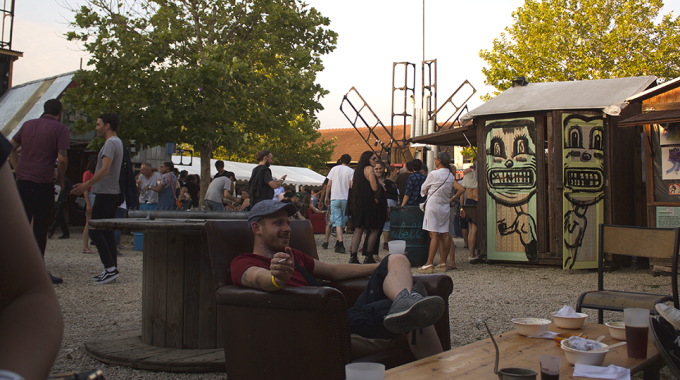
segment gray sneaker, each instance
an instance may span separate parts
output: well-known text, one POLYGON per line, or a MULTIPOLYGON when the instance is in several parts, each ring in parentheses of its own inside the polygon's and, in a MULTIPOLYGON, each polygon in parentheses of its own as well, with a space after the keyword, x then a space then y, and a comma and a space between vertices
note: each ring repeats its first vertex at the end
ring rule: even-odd
POLYGON ((384 326, 390 331, 396 334, 407 333, 411 331, 424 328, 433 324, 442 317, 445 311, 446 305, 443 299, 438 296, 434 296, 424 297, 420 294, 414 291, 410 293, 404 288, 397 296, 393 302, 391 307, 383 322, 384 326))

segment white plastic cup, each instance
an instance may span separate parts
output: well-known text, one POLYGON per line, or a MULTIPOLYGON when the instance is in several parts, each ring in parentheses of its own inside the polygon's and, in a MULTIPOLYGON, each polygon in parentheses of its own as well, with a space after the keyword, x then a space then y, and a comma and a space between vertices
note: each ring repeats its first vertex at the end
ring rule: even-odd
POLYGON ((388 242, 389 252, 391 254, 404 254, 406 245, 406 241, 404 240, 393 240, 388 242))
POLYGON ((385 368, 384 364, 378 363, 362 362, 357 363, 350 363, 345 366, 346 376, 346 380, 384 380, 385 368))
POLYGON ((647 355, 649 319, 649 310, 637 308, 624 308, 624 320, 626 332, 627 350, 628 357, 633 358, 646 359, 647 355))
POLYGON ((553 380, 559 380, 560 369, 561 363, 561 357, 557 355, 544 354, 539 357, 540 362, 541 374, 541 379, 544 380, 548 379, 553 380))

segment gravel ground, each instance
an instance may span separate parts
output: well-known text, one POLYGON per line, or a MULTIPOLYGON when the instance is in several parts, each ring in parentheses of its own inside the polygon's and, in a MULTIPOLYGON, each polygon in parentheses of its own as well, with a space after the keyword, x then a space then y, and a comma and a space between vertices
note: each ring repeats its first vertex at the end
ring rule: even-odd
MULTIPOLYGON (((64 279, 64 283, 54 286, 64 314, 65 328, 62 346, 53 368, 53 373, 101 368, 108 379, 224 379, 224 373, 190 374, 159 373, 107 365, 90 357, 84 350, 85 342, 105 331, 112 332, 141 324, 142 252, 132 250, 132 236, 123 236, 122 244, 130 248, 121 250, 123 256, 118 258, 121 275, 113 285, 94 285, 91 277, 101 273, 102 267, 98 255, 82 254, 82 240, 79 232, 73 229, 70 239, 59 240, 55 237, 47 242, 46 265, 51 273, 64 279)), ((457 270, 446 272, 454 281, 454 290, 449 300, 453 348, 488 337, 473 327, 473 321, 480 317, 486 320, 492 332, 496 334, 513 329, 510 319, 518 317, 546 317, 566 304, 574 307, 578 296, 584 291, 596 289, 597 271, 576 270, 568 271, 555 268, 523 268, 484 264, 471 264, 467 263, 468 250, 464 248, 462 239, 455 239, 457 270)), ((670 294, 670 277, 653 277, 645 271, 620 270, 605 276, 605 283, 612 289, 624 289, 632 291, 670 294)), ((332 263, 346 263, 350 255, 333 253, 335 238, 331 237, 330 249, 321 249, 323 235, 316 234, 320 260, 332 263)), ((622 319, 621 313, 605 313, 605 321, 622 319)), ((596 323, 596 312, 590 310, 587 322, 596 323)), ((346 248, 351 240, 351 235, 345 235, 346 248)), ((662 379, 673 377, 662 374, 662 379)))

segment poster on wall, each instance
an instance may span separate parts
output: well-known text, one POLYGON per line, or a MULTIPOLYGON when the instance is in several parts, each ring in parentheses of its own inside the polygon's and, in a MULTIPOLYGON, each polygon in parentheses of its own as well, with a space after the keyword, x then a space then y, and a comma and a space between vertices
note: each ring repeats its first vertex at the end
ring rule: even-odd
POLYGON ((562 118, 563 132, 563 179, 564 183, 563 200, 563 268, 568 269, 597 268, 597 249, 598 245, 597 226, 603 222, 604 174, 604 117, 600 115, 563 114, 562 118))
POLYGON ((655 124, 653 127, 659 131, 659 140, 661 146, 668 145, 676 145, 680 144, 680 123, 672 123, 668 124, 655 124))
POLYGON ((656 228, 675 228, 680 227, 680 207, 656 207, 656 228))
POLYGON ((661 146, 662 180, 680 180, 680 146, 661 146))
POLYGON ((494 260, 536 262, 538 258, 538 251, 536 221, 536 180, 537 176, 536 159, 536 129, 533 117, 487 121, 485 131, 487 199, 487 259, 494 260))

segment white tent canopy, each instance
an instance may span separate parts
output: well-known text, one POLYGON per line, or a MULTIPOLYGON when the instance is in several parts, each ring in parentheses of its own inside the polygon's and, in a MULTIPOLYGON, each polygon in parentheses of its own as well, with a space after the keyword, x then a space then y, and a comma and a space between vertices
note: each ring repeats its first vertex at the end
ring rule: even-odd
MULTIPOLYGON (((297 190, 299 185, 310 186, 321 186, 325 179, 325 177, 307 168, 285 166, 271 165, 270 167, 273 177, 280 178, 284 175, 287 175, 285 183, 295 185, 297 190)), ((252 170, 257 166, 256 164, 226 161, 224 161, 226 171, 230 171, 234 173, 237 180, 249 181, 251 176, 252 170)), ((172 155, 172 161, 178 170, 186 170, 190 174, 196 174, 200 175, 200 157, 191 158, 186 156, 172 155), (181 161, 182 165, 179 165, 181 161)), ((216 159, 210 159, 210 172, 212 178, 217 172, 215 165, 216 159)))

